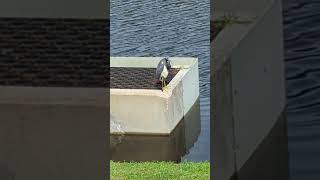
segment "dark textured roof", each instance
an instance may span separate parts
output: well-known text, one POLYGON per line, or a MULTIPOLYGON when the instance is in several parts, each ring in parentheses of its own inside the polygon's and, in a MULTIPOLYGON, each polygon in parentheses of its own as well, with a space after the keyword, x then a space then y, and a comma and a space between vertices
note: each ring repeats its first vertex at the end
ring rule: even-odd
MULTIPOLYGON (((155 73, 156 72, 156 68, 135 68, 129 67, 131 68, 123 67, 111 67, 110 70, 110 86, 111 88, 120 89, 161 89, 161 85, 160 84, 156 84, 155 73)), ((169 73, 167 79, 167 83, 169 83, 179 71, 179 69, 175 69, 171 68, 173 69, 169 69, 169 73)))
POLYGON ((105 87, 109 84, 107 81, 108 77, 109 49, 109 22, 105 19, 57 19, 35 18, 0 18, 0 85, 30 86, 77 87, 105 87))

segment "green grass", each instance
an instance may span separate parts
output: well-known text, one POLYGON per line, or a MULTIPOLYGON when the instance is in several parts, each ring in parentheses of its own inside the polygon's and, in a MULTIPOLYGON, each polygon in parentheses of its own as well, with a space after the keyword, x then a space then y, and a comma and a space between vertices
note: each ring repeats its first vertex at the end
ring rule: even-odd
POLYGON ((119 163, 110 161, 110 168, 111 180, 210 180, 210 166, 209 162, 202 162, 198 163, 190 162, 179 163, 163 162, 152 162, 134 163, 136 162, 128 163, 119 163))

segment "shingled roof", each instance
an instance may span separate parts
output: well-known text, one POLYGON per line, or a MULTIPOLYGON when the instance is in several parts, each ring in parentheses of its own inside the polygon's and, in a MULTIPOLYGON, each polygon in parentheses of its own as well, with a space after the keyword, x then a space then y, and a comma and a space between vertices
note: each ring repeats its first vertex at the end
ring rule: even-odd
POLYGON ((109 83, 108 81, 109 57, 109 22, 105 19, 65 19, 43 18, 0 18, 0 86, 28 86, 61 87, 107 87, 109 83))

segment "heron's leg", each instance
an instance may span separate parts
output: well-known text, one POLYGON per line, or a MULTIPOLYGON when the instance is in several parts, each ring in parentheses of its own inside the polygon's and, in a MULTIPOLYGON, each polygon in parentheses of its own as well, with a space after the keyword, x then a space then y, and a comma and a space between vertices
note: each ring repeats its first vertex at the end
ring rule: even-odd
POLYGON ((161 84, 161 88, 163 91, 163 78, 162 77, 160 78, 161 84))
POLYGON ((162 89, 164 90, 162 91, 168 91, 168 87, 167 86, 165 78, 163 81, 164 85, 162 89))

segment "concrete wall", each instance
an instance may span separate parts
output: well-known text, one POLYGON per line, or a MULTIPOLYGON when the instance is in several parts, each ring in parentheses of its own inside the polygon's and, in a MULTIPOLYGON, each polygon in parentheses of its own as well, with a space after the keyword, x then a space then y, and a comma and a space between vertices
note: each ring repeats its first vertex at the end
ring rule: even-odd
POLYGON ((1 0, 0 5, 0 17, 39 17, 62 18, 105 18, 109 17, 109 5, 108 1, 100 0, 90 0, 92 1, 84 0, 29 0, 25 1, 21 0, 1 0))
POLYGON ((181 93, 177 94, 177 97, 174 101, 170 98, 155 94, 161 94, 158 93, 147 95, 149 93, 139 94, 141 95, 136 94, 128 95, 118 93, 115 90, 114 93, 111 93, 110 100, 110 104, 111 108, 110 111, 112 117, 114 117, 110 119, 114 121, 123 125, 121 130, 130 134, 169 134, 171 131, 183 116, 183 108, 182 97, 181 93), (175 114, 172 114, 173 109, 168 108, 174 107, 175 114))
POLYGON ((0 180, 32 180, 36 179, 57 180, 70 180, 105 179, 108 169, 106 169, 107 164, 109 139, 107 138, 108 128, 108 114, 106 102, 108 101, 105 89, 67 88, 42 88, 20 87, 0 87, 0 112, 1 116, 0 125, 0 180))
MULTIPOLYGON (((213 163, 214 165, 212 173, 214 179, 224 180, 230 178, 235 172, 240 170, 268 135, 285 109, 285 78, 284 73, 282 13, 281 0, 268 2, 266 1, 241 1, 241 3, 253 3, 248 7, 253 6, 257 7, 256 11, 249 11, 239 5, 238 12, 243 11, 245 15, 252 13, 258 18, 252 19, 251 24, 234 24, 226 27, 218 36, 212 44, 213 54, 212 53, 214 71, 213 76, 215 86, 213 89, 213 98, 215 102, 213 109, 214 114, 213 131, 213 163)), ((217 7, 224 11, 229 11, 222 8, 227 6, 226 2, 217 2, 217 7)), ((240 1, 231 3, 229 8, 234 8, 240 1)), ((277 144, 268 148, 272 149, 277 148, 277 144)), ((272 166, 265 170, 272 172, 272 166)), ((288 158, 283 157, 285 161, 288 158)), ((262 177, 255 177, 259 179, 262 177)))
POLYGON ((181 161, 181 157, 185 155, 188 151, 193 146, 199 135, 201 129, 200 114, 200 103, 199 98, 194 105, 190 110, 178 124, 175 128, 170 134, 166 135, 111 135, 111 142, 115 142, 111 146, 111 159, 117 161, 174 161, 179 162, 181 161))
POLYGON ((237 49, 235 48, 231 56, 232 79, 233 95, 233 104, 235 123, 235 135, 238 149, 237 154, 237 160, 238 168, 240 168, 253 152, 261 140, 265 138, 268 133, 272 128, 281 114, 285 107, 285 84, 284 63, 282 27, 282 14, 281 1, 277 1, 268 12, 256 25, 241 42, 237 49))
POLYGON ((213 101, 212 105, 213 119, 211 125, 211 131, 213 139, 211 139, 211 161, 213 162, 213 166, 211 172, 213 179, 227 180, 235 173, 236 169, 235 154, 234 149, 235 145, 234 132, 234 124, 232 112, 233 112, 232 86, 231 81, 231 70, 230 61, 229 60, 214 73, 213 81, 215 82, 212 89, 211 98, 213 101))

